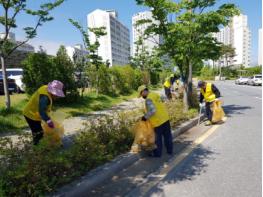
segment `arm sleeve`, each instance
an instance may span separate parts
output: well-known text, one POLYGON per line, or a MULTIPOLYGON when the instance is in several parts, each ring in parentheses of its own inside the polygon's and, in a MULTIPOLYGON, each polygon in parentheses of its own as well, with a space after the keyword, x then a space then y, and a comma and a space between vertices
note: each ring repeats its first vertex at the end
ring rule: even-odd
POLYGON ((163 95, 161 95, 160 98, 162 102, 165 102, 167 99, 167 97, 163 95))
POLYGON ((220 93, 220 92, 217 87, 213 84, 212 85, 212 90, 214 93, 217 99, 218 98, 221 96, 220 93))
POLYGON ((46 121, 50 119, 49 115, 48 117, 46 110, 47 112, 47 108, 50 103, 49 98, 45 95, 40 95, 39 102, 39 113, 42 119, 42 120, 46 121))
POLYGON ((156 109, 151 99, 146 99, 146 105, 147 113, 143 116, 147 119, 149 119, 153 114, 154 116, 154 114, 156 111, 156 109))
POLYGON ((203 93, 200 93, 199 98, 199 102, 202 103, 204 98, 205 97, 201 94, 203 93))

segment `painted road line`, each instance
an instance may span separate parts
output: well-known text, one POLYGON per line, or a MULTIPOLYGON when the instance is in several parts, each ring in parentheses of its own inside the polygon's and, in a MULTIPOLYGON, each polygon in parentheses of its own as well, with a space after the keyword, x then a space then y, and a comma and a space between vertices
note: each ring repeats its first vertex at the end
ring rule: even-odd
MULTIPOLYGON (((180 154, 180 155, 170 162, 169 163, 165 169, 164 167, 160 174, 165 175, 167 175, 171 169, 173 169, 175 167, 184 159, 200 144, 204 141, 220 127, 222 125, 216 124, 218 125, 213 125, 210 129, 203 134, 201 136, 194 140, 194 142, 181 153, 180 154)), ((228 118, 224 117, 223 121, 227 121, 225 120, 228 118)))
POLYGON ((262 100, 262 98, 258 97, 256 97, 254 98, 262 100))
MULTIPOLYGON (((147 193, 155 186, 166 177, 169 173, 170 172, 180 163, 199 145, 203 142, 221 126, 222 125, 213 125, 210 129, 203 134, 201 136, 194 140, 192 144, 184 150, 177 156, 169 161, 168 165, 165 165, 161 170, 156 173, 153 173, 148 176, 143 182, 137 191, 139 195, 145 194, 147 193)), ((224 116, 223 121, 226 121, 227 118, 225 117, 224 116)), ((129 196, 133 196, 130 194, 126 195, 129 196)), ((136 195, 136 191, 135 193, 131 192, 136 195)))

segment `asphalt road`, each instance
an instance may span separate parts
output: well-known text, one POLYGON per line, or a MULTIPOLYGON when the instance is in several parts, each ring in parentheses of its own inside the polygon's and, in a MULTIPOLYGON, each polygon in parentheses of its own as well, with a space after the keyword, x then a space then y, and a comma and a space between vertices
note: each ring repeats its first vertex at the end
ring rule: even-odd
POLYGON ((261 111, 262 103, 261 87, 243 86, 235 85, 234 82, 219 82, 214 84, 216 84, 222 93, 224 102, 224 107, 227 117, 225 123, 215 125, 208 127, 203 124, 194 127, 176 138, 174 142, 174 156, 170 156, 164 153, 162 158, 154 158, 144 157, 132 165, 122 170, 111 178, 103 182, 91 191, 86 192, 83 196, 118 197, 122 196, 129 197, 236 197, 261 197, 261 169, 262 113, 261 111))
POLYGON ((159 183, 150 189, 146 194, 140 196, 181 197, 260 197, 262 194, 262 185, 261 180, 262 168, 261 170, 262 152, 261 144, 262 138, 262 91, 261 87, 245 86, 236 85, 232 82, 228 81, 226 82, 219 82, 215 83, 222 93, 224 102, 224 108, 227 115, 227 119, 225 123, 219 126, 207 137, 188 155, 179 164, 175 165, 159 183))

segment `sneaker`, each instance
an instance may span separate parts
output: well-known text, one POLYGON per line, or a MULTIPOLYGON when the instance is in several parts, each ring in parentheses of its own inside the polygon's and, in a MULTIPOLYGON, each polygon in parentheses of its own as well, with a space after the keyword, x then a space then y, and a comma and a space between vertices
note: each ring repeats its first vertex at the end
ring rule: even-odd
POLYGON ((157 155, 156 155, 152 152, 147 154, 148 157, 152 157, 156 158, 157 156, 157 158, 162 156, 160 155, 161 156, 157 155))
POLYGON ((211 126, 212 124, 212 122, 208 120, 205 124, 205 126, 211 126))

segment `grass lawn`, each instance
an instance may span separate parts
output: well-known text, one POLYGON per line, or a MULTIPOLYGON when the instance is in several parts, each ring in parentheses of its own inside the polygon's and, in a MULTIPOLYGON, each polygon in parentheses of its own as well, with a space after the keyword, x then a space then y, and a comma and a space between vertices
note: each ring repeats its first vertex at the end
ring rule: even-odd
MULTIPOLYGON (((122 102, 132 98, 136 97, 137 93, 135 91, 131 94, 126 96, 116 96, 116 97, 104 95, 100 95, 96 96, 96 94, 92 92, 90 93, 85 93, 83 97, 76 102, 75 103, 61 104, 58 101, 53 108, 54 113, 52 115, 56 120, 61 121, 68 117, 75 116, 79 116, 84 115, 89 112, 94 111, 105 109, 122 102)), ((27 94, 12 94, 11 97, 11 109, 7 111, 4 107, 5 105, 5 97, 2 95, 0 95, 0 135, 6 133, 19 133, 24 129, 28 127, 26 122, 22 114, 23 109, 28 100, 27 94)))
POLYGON ((7 111, 4 107, 5 105, 5 97, 2 95, 0 95, 0 135, 6 133, 14 133, 12 132, 19 133, 23 128, 24 130, 27 126, 27 124, 22 114, 22 110, 25 105, 27 101, 27 96, 24 94, 15 94, 11 95, 11 102, 12 104, 10 110, 7 111))

